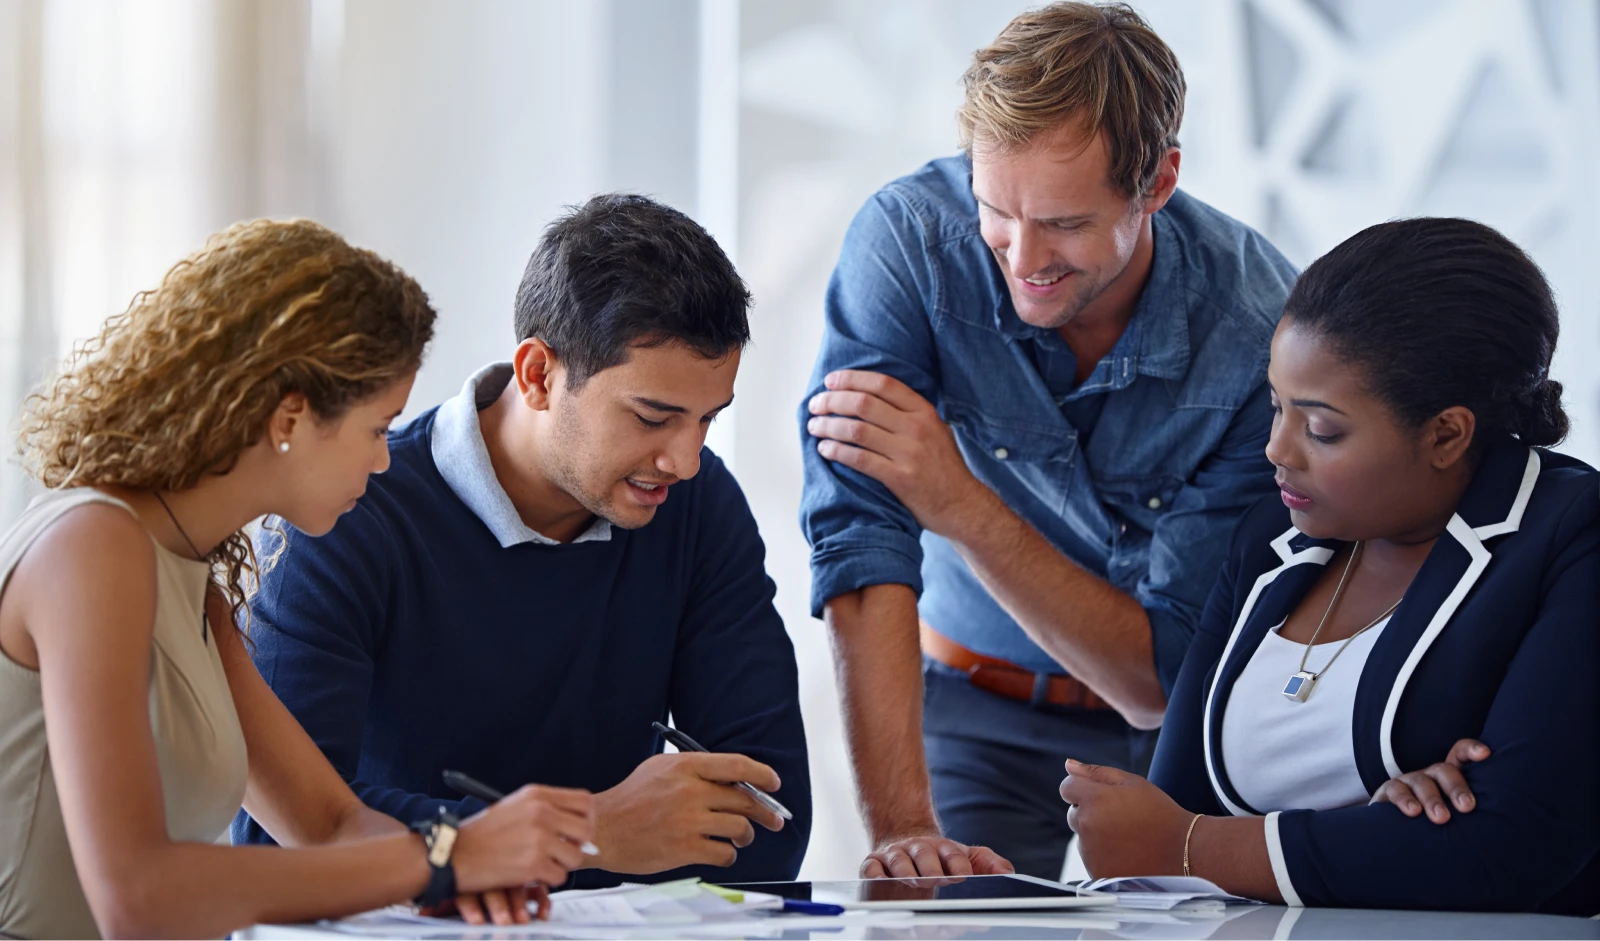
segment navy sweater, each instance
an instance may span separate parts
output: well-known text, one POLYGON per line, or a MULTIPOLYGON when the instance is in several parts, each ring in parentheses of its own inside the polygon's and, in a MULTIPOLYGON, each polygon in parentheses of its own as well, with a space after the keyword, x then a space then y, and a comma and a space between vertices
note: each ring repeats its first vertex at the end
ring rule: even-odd
MULTIPOLYGON (((444 788, 440 771, 458 768, 507 793, 528 782, 603 791, 618 784, 661 747, 650 723, 672 714, 676 724, 713 751, 741 753, 774 767, 784 784, 776 795, 796 816, 778 834, 761 829, 730 870, 696 867, 657 875, 652 880, 694 875, 726 881, 791 879, 801 865, 811 826, 810 785, 793 647, 772 602, 775 588, 763 568, 764 548, 742 492, 721 461, 705 450, 697 477, 676 485, 652 522, 637 531, 613 527, 610 540, 554 546, 523 544, 504 548, 440 476, 430 450, 433 410, 391 435, 392 466, 329 534, 317 539, 289 529, 286 549, 252 602, 255 661, 265 679, 366 804, 406 823, 429 816, 441 802, 467 816, 483 807, 444 788)), ((259 826, 242 812, 233 827, 234 842, 271 842, 259 826)), ((577 886, 614 884, 618 878, 592 871, 578 874, 577 886)))

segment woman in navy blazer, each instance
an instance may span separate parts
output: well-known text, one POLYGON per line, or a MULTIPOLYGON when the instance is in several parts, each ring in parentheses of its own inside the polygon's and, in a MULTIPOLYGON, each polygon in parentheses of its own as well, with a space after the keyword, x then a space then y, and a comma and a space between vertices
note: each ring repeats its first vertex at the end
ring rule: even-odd
POLYGON ((1283 493, 1246 513, 1172 693, 1150 778, 1070 761, 1062 792, 1088 868, 1095 877, 1192 872, 1238 894, 1296 905, 1539 911, 1589 915, 1600 911, 1600 476, 1580 461, 1542 449, 1566 435, 1559 385, 1546 376, 1557 333, 1556 306, 1536 265, 1497 232, 1466 220, 1416 219, 1375 225, 1309 267, 1290 296, 1273 347, 1268 377, 1277 411, 1268 450, 1283 493), (1463 737, 1488 745, 1488 756, 1460 770, 1477 801, 1471 812, 1427 818, 1371 799, 1390 780, 1442 761, 1463 737))

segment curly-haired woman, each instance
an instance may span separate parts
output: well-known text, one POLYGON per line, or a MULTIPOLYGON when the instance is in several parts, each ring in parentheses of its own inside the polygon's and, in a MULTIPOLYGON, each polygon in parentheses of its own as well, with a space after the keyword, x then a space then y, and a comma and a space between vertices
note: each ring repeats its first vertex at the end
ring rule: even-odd
POLYGON ((419 285, 394 266, 313 223, 256 221, 221 232, 113 319, 25 409, 20 442, 29 469, 48 487, 0 541, 0 936, 219 936, 248 923, 335 916, 416 898, 435 902, 459 890, 470 912, 487 903, 497 921, 527 920, 524 884, 562 882, 592 832, 590 797, 584 792, 528 787, 469 821, 397 821, 364 808, 256 672, 236 623, 255 560, 243 526, 270 513, 309 533, 325 533, 388 465, 386 427, 402 410, 431 333, 435 313, 419 285), (287 849, 214 845, 242 803, 287 849))

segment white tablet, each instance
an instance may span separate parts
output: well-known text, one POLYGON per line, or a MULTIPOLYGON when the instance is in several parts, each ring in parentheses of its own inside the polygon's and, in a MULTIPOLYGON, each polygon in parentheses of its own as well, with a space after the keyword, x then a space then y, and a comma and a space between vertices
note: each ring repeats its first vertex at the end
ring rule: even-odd
POLYGON ((984 875, 959 878, 884 878, 859 880, 728 884, 726 888, 767 893, 800 900, 844 906, 847 910, 972 911, 1070 909, 1115 905, 1116 899, 1112 894, 1081 890, 1072 886, 1024 875, 984 875))

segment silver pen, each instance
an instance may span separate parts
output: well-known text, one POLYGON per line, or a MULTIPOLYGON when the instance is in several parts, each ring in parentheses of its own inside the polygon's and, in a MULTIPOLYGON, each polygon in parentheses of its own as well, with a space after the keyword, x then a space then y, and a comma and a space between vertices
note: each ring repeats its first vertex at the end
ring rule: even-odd
MULTIPOLYGON (((653 728, 663 737, 681 751, 706 753, 710 751, 681 731, 669 727, 659 722, 652 722, 653 728)), ((792 813, 779 802, 765 792, 746 782, 735 782, 734 786, 745 791, 764 807, 788 821, 793 819, 792 813)))

